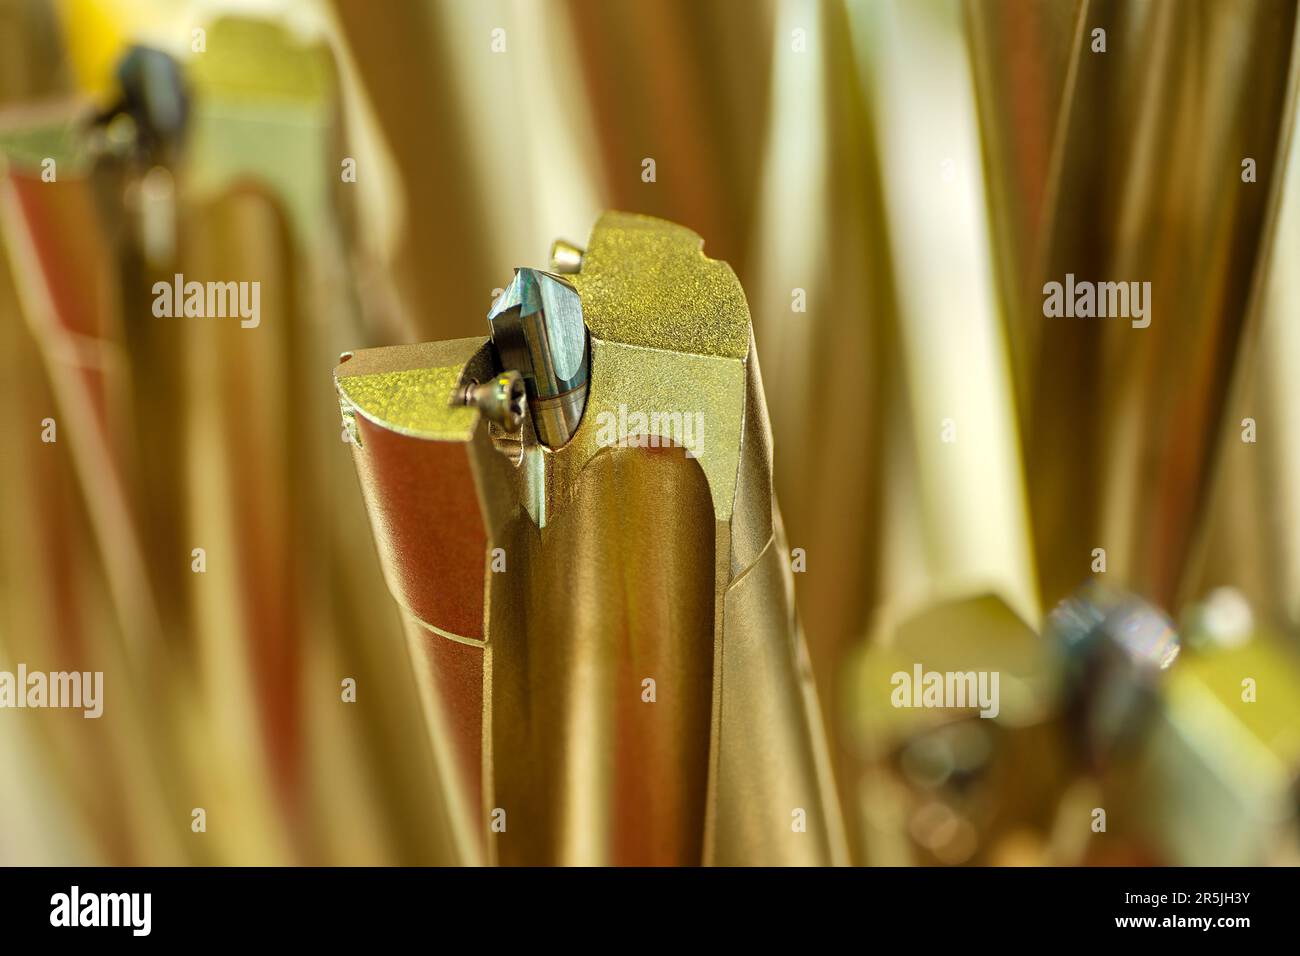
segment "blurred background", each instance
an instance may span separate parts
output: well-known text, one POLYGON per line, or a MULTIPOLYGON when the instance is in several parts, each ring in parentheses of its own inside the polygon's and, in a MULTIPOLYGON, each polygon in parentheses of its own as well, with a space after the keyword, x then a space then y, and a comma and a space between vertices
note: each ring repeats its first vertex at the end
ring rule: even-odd
POLYGON ((664 0, 295 0, 0 0, 0 439, 0 668, 105 671, 105 716, 34 710, 0 712, 0 864, 414 864, 456 859, 398 613, 383 583, 329 374, 342 350, 486 334, 485 314, 515 265, 543 265, 554 238, 582 243, 601 210, 621 208, 684 223, 735 269, 748 294, 773 430, 777 492, 790 545, 807 553, 796 587, 855 864, 1297 863, 1300 852, 1300 168, 1296 0, 664 0), (918 662, 936 670, 999 669, 1000 717, 891 708, 889 674, 918 662), (261 281, 261 324, 154 317, 151 284, 176 272, 261 281), (175 58, 189 105, 185 130, 120 121, 127 49, 139 43, 175 58), (1069 275, 1090 281, 1151 282, 1151 320, 1044 318, 1043 284, 1069 275), (343 679, 356 680, 356 704, 339 703, 343 679), (194 807, 206 809, 207 833, 191 832, 194 807))

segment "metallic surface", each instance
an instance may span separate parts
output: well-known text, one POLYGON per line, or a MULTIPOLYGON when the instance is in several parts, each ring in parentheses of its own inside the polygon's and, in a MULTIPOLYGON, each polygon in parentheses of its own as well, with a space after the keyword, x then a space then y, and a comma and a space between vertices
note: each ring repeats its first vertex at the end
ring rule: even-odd
POLYGON ((551 258, 552 271, 562 275, 573 274, 581 271, 584 252, 581 248, 568 241, 561 239, 552 243, 551 258))
POLYGON ((479 408, 488 420, 509 432, 518 432, 526 413, 526 391, 523 377, 518 371, 510 370, 497 375, 483 385, 475 382, 465 387, 460 397, 461 403, 479 408))
POLYGON ((449 407, 445 395, 492 367, 492 349, 481 339, 357 352, 335 371, 344 417, 355 430, 354 454, 389 584, 406 615, 431 724, 451 731, 441 766, 459 808, 464 860, 510 863, 835 863, 847 861, 819 712, 794 607, 789 557, 771 489, 771 439, 743 293, 731 269, 702 255, 700 237, 681 227, 645 217, 609 212, 595 226, 574 283, 590 335, 591 373, 586 412, 567 445, 548 451, 525 434, 519 465, 498 452, 477 408, 449 407), (706 440, 686 450, 659 418, 649 418, 655 447, 612 445, 597 424, 621 407, 702 415, 706 440), (505 831, 491 828, 495 810, 505 811, 505 831))
POLYGON ((558 277, 534 269, 517 269, 514 278, 488 312, 493 344, 503 369, 519 370, 525 382, 538 438, 548 447, 555 448, 569 441, 581 418, 587 395, 588 345, 581 304, 572 286, 558 277))

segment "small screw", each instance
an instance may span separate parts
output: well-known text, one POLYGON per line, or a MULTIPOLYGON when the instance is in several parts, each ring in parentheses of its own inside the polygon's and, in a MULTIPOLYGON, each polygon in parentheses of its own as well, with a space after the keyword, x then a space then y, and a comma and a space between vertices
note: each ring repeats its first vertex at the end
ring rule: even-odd
POLYGON ((558 239, 553 243, 551 251, 551 261, 552 269, 555 273, 565 275, 580 273, 583 264, 584 250, 572 243, 562 239, 558 239))
POLYGON ((509 432, 519 431, 523 421, 526 394, 524 380, 519 371, 509 370, 497 375, 488 382, 481 384, 470 380, 459 396, 459 404, 476 407, 490 420, 509 432))

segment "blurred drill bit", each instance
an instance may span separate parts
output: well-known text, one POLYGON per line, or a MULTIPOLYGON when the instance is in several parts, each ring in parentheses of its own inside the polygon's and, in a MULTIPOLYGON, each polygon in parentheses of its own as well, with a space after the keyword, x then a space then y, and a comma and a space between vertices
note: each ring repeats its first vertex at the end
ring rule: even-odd
POLYGON ((1179 637, 1170 619, 1145 600, 1090 581, 1049 613, 1043 637, 1064 653, 1067 706, 1078 734, 1073 739, 1083 744, 1094 767, 1142 739, 1158 701, 1160 680, 1180 652, 1179 637))
POLYGON ((115 72, 118 88, 115 100, 94 117, 92 125, 104 131, 107 149, 119 147, 129 150, 133 159, 146 166, 169 165, 175 162, 189 123, 190 99, 180 64, 164 51, 137 45, 128 49, 121 58, 115 72), (110 129, 119 124, 129 124, 129 130, 115 133, 110 129))

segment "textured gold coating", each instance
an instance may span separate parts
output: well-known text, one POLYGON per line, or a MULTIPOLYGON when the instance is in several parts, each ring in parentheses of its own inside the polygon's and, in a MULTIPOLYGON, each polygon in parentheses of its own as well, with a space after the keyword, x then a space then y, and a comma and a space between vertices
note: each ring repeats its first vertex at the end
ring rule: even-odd
POLYGON ((592 335, 606 341, 652 348, 668 348, 697 354, 744 360, 749 350, 749 315, 743 292, 730 265, 704 257, 702 239, 689 229, 645 216, 614 212, 602 216, 585 251, 581 271, 571 278, 582 299, 585 320, 592 335))
POLYGON ((468 338, 446 342, 357 351, 340 367, 335 379, 346 411, 355 411, 381 426, 410 436, 447 441, 468 441, 482 416, 477 408, 451 402, 469 359, 484 346, 486 338, 468 338))

